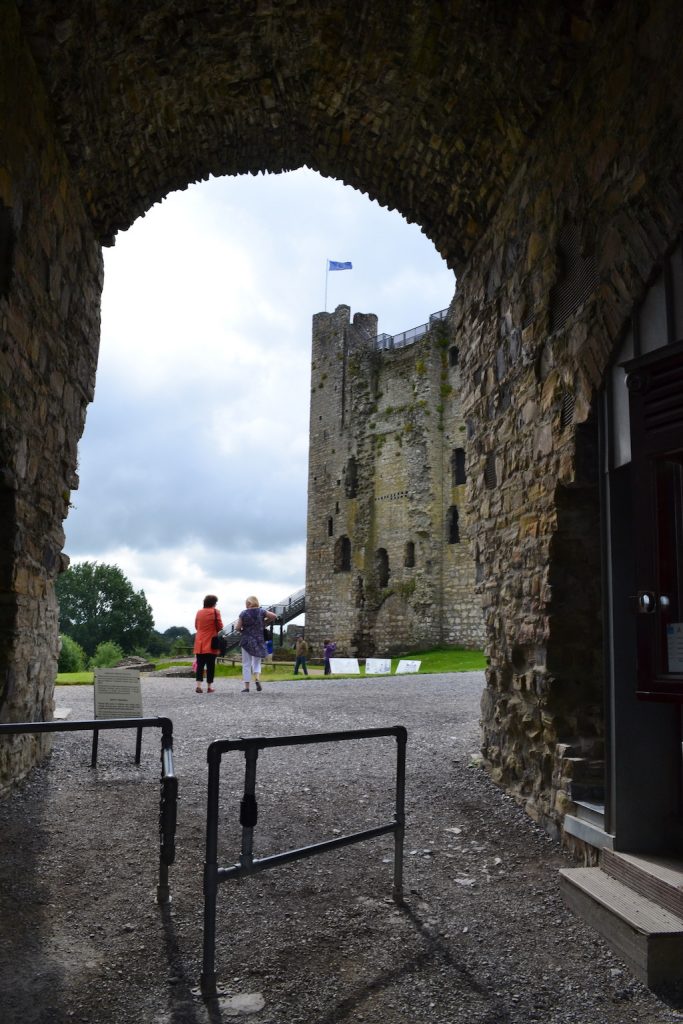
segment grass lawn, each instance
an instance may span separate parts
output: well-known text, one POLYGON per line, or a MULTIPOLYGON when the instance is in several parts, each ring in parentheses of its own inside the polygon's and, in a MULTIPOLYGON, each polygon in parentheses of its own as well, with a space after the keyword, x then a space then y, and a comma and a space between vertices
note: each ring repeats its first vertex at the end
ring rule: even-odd
MULTIPOLYGON (((483 670, 486 666, 486 658, 483 652, 456 648, 443 647, 424 652, 411 652, 401 656, 410 660, 420 661, 420 674, 426 674, 483 670)), ((94 679, 93 672, 81 672, 77 673, 59 673, 55 681, 60 685, 69 685, 92 684, 94 679)), ((292 666, 288 664, 279 665, 276 661, 273 667, 266 667, 262 674, 264 680, 290 680, 294 678, 292 666)), ((216 668, 216 677, 241 677, 241 665, 228 665, 218 664, 216 668)), ((187 661, 179 661, 163 662, 159 661, 158 667, 170 667, 176 665, 187 665, 187 661)), ((310 674, 318 676, 322 674, 322 667, 309 665, 310 674)), ((391 658, 392 673, 396 671, 399 657, 391 658)), ((360 665, 360 675, 365 675, 364 664, 360 665)))
POLYGON ((59 673, 56 678, 56 683, 60 685, 71 685, 92 684, 94 680, 94 675, 92 671, 82 671, 84 672, 66 673, 59 673))

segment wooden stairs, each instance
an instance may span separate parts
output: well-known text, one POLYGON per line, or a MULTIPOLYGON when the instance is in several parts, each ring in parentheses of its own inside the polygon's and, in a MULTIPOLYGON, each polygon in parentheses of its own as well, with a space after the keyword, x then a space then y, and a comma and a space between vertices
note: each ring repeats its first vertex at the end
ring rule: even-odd
POLYGON ((617 955, 626 962, 637 977, 652 989, 663 989, 683 983, 683 860, 645 855, 635 855, 602 849, 600 868, 560 869, 560 889, 568 905, 602 935, 617 955))

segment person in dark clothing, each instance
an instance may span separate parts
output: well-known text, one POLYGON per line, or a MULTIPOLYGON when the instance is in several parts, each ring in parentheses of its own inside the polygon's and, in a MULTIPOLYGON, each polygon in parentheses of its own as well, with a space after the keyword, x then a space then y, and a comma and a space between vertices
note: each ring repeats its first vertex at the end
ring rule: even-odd
POLYGON ((208 694, 215 691, 213 686, 217 651, 211 647, 211 638, 223 629, 222 617, 216 607, 218 598, 214 595, 207 595, 203 602, 203 608, 198 611, 195 618, 195 632, 194 651, 196 662, 195 680, 197 693, 202 693, 202 685, 204 670, 206 668, 207 688, 208 694))
POLYGON ((308 677, 307 663, 308 645, 303 637, 299 637, 296 642, 295 649, 295 658, 294 675, 298 674, 298 671, 301 666, 304 675, 308 677))
POLYGON ((330 659, 333 657, 336 650, 336 644, 330 640, 324 640, 324 675, 332 674, 331 673, 330 659))

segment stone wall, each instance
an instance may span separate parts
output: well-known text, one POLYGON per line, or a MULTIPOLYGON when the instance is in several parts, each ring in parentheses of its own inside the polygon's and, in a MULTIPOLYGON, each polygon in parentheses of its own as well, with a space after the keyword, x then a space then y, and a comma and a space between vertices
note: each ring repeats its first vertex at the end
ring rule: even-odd
MULTIPOLYGON (((3 541, 0 556, 0 722, 51 719, 58 648, 58 613, 52 581, 63 566, 61 522, 67 514, 71 489, 77 486, 76 446, 83 429, 86 405, 92 399, 99 332, 99 298, 102 282, 101 258, 51 123, 50 108, 21 35, 13 5, 0 4, 0 34, 3 44, 0 76, 0 331, 2 388, 0 394, 0 512, 3 541)), ((10 778, 21 777, 50 744, 28 735, 0 743, 0 792, 10 778)))
POLYGON ((474 588, 474 565, 464 504, 465 482, 452 483, 453 449, 464 446, 465 427, 459 412, 460 373, 457 360, 450 355, 447 324, 438 322, 429 333, 405 347, 379 352, 375 344, 377 324, 375 316, 356 314, 351 324, 349 307, 339 306, 334 313, 314 316, 312 359, 306 598, 307 635, 314 648, 331 635, 344 653, 366 655, 432 647, 444 643, 469 647, 481 646, 483 635, 482 609, 474 588))
POLYGON ((478 515, 472 517, 490 659, 483 708, 483 755, 493 778, 516 796, 532 816, 554 830, 568 806, 568 772, 561 751, 590 760, 600 759, 604 738, 600 550, 596 402, 614 347, 661 260, 683 227, 683 103, 679 86, 683 65, 678 41, 679 11, 667 4, 624 4, 561 105, 534 139, 492 223, 459 279, 451 320, 463 361, 464 413, 470 426, 468 499, 478 515))
MULTIPOLYGON (((567 805, 567 781, 580 758, 597 765, 604 731, 595 402, 619 336, 662 258, 683 228, 683 62, 680 0, 627 0, 594 4, 494 5, 468 0, 447 14, 436 0, 405 6, 365 5, 360 47, 357 21, 341 7, 311 3, 250 5, 232 19, 223 4, 137 4, 107 0, 77 5, 48 0, 0 4, 0 336, 3 382, 0 410, 0 682, 2 718, 49 717, 58 630, 51 582, 61 565, 62 522, 75 480, 76 446, 93 388, 102 268, 94 236, 106 243, 170 189, 212 174, 310 166, 354 185, 420 224, 459 276, 449 320, 449 344, 459 348, 459 387, 451 394, 439 363, 422 373, 409 353, 389 411, 378 360, 340 387, 336 370, 314 383, 323 418, 311 423, 311 475, 318 489, 308 573, 325 573, 312 610, 360 651, 377 629, 389 644, 405 613, 416 630, 421 617, 388 585, 411 582, 390 532, 401 515, 415 534, 416 556, 444 581, 444 606, 462 584, 443 537, 450 506, 460 507, 461 492, 447 494, 426 524, 422 499, 402 507, 404 490, 429 499, 448 478, 447 462, 466 422, 470 537, 491 662, 483 706, 483 753, 488 770, 539 820, 554 829, 567 805), (441 469, 427 459, 420 477, 402 453, 427 451, 436 414, 400 419, 392 409, 420 402, 429 383, 439 388, 444 440, 441 469), (329 574, 330 542, 343 536, 364 538, 350 553, 352 569, 329 574), (385 546, 392 578, 373 593, 376 550, 385 546), (347 500, 345 490, 352 454, 364 490, 347 500), (366 484, 384 458, 398 487, 378 477, 376 495, 366 484), (355 438, 347 427, 348 408, 369 425, 355 438)), ((344 361, 346 312, 315 321, 327 359, 344 361)), ((15 765, 1 749, 0 779, 27 769, 32 741, 25 739, 15 765)), ((360 357, 361 342, 348 334, 347 369, 360 357)), ((356 318, 356 335, 375 333, 372 318, 356 318)), ((416 583, 412 596, 434 606, 434 594, 416 583)), ((425 643, 437 628, 422 615, 425 643)))

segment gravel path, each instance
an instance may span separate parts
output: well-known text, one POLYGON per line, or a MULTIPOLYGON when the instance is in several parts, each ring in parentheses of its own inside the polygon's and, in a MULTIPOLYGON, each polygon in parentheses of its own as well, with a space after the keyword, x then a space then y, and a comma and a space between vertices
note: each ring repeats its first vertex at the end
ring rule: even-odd
MULTIPOLYGON (((149 678, 143 681, 144 714, 172 717, 180 792, 176 862, 170 870, 171 911, 156 907, 159 736, 156 730, 146 732, 141 766, 133 766, 134 734, 101 733, 98 770, 90 770, 90 734, 58 735, 50 761, 0 805, 0 1021, 4 1024, 54 1024, 71 1021, 105 1024, 210 1024, 240 1017, 258 1024, 486 1024, 647 1022, 654 1024, 683 1020, 682 1014, 649 993, 564 906, 558 894, 557 868, 569 863, 559 848, 492 784, 476 764, 481 673, 379 679, 266 681, 263 694, 240 695, 238 681, 219 681, 216 694, 195 696, 191 680, 149 678), (388 836, 224 884, 219 890, 216 965, 223 998, 206 1005, 196 992, 201 966, 207 745, 214 739, 341 730, 398 724, 408 727, 405 886, 409 907, 399 911, 391 900, 393 840, 388 836)), ((256 857, 391 820, 396 743, 383 740, 262 751, 258 761, 259 822, 255 832, 256 857)), ((232 865, 239 854, 238 809, 243 777, 243 756, 233 752, 222 760, 220 864, 232 865)), ((92 717, 93 687, 60 687, 56 700, 75 719, 92 717)))

